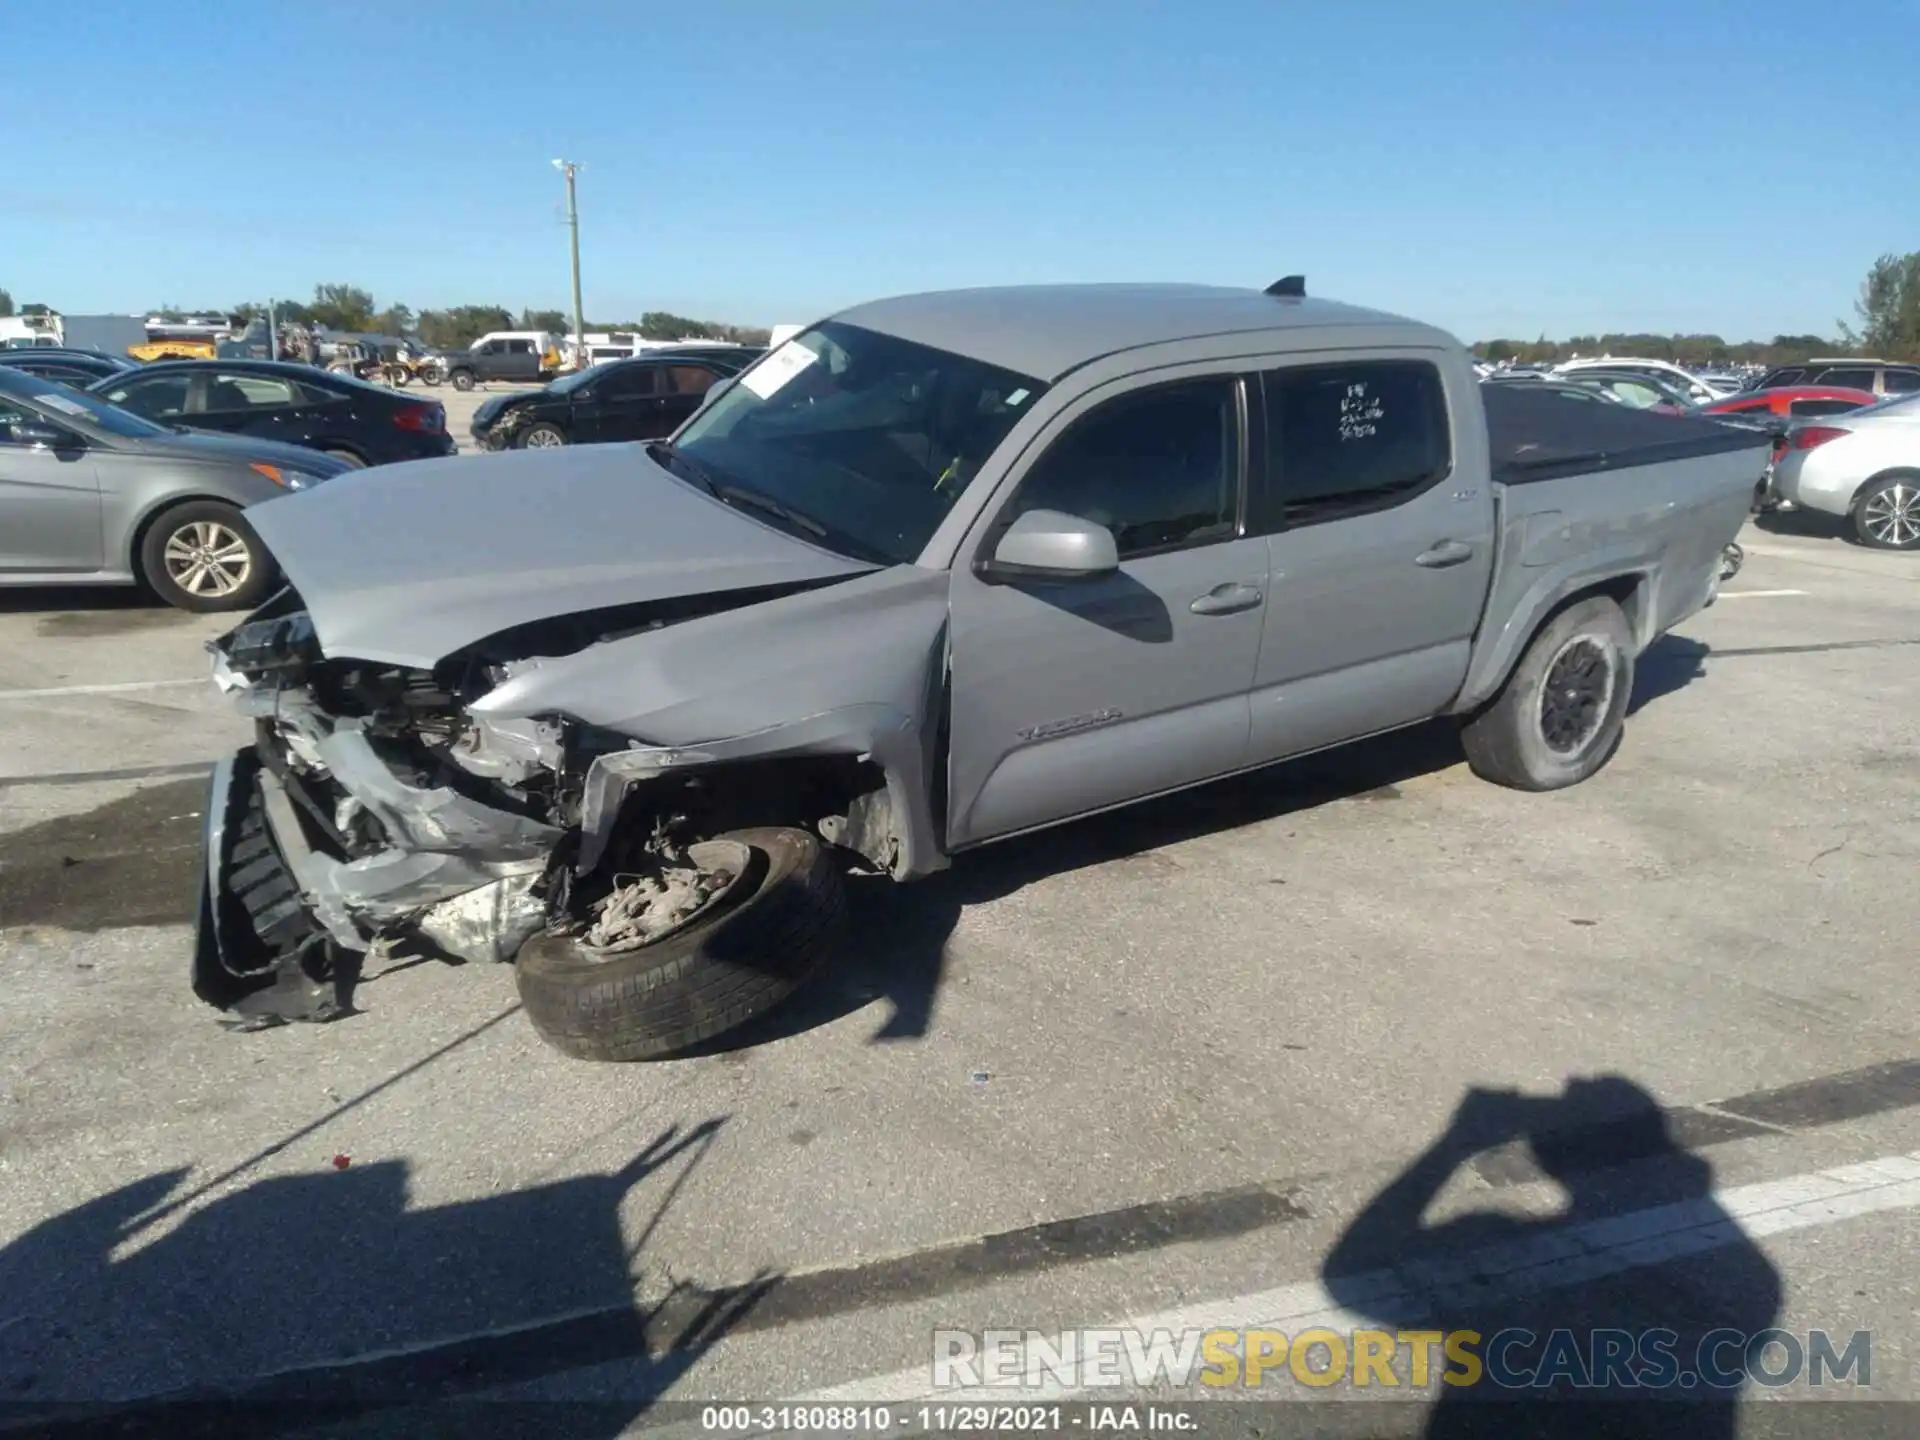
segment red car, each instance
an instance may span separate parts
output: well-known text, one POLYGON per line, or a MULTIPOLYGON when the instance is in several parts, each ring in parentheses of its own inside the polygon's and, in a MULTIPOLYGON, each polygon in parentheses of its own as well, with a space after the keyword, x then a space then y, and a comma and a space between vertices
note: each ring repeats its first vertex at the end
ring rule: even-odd
POLYGON ((1839 414, 1873 404, 1881 398, 1870 391, 1843 387, 1811 385, 1807 386, 1788 386, 1742 393, 1703 407, 1703 413, 1728 413, 1735 414, 1763 412, 1778 416, 1796 418, 1839 414))

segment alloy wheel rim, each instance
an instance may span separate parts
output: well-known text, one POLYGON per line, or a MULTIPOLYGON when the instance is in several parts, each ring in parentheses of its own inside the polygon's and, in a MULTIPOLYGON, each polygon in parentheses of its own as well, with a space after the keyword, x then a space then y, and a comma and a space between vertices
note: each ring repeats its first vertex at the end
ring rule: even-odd
POLYGON ((163 560, 169 579, 186 593, 201 598, 218 598, 232 595, 245 585, 252 571, 252 557, 246 541, 230 527, 215 521, 195 521, 183 526, 170 535, 163 549, 163 560))
POLYGON ((1599 733, 1614 698, 1614 666, 1605 644, 1590 636, 1577 636, 1560 648, 1548 668, 1540 699, 1539 716, 1540 734, 1550 750, 1560 756, 1572 756, 1587 748, 1599 733))
POLYGON ((553 431, 546 429, 537 429, 528 435, 525 443, 528 448, 550 448, 559 447, 563 443, 560 437, 553 431))
POLYGON ((1869 535, 1881 544, 1903 548, 1920 540, 1920 487, 1898 482, 1880 490, 1868 498, 1862 510, 1862 523, 1869 535))

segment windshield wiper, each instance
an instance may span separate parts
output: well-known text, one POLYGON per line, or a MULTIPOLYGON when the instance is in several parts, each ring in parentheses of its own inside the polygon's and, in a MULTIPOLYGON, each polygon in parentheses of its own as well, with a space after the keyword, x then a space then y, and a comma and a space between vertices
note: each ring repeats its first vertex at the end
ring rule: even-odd
POLYGON ((760 492, 733 485, 723 485, 714 488, 715 495, 728 504, 762 511, 818 539, 824 540, 828 533, 825 526, 760 492))

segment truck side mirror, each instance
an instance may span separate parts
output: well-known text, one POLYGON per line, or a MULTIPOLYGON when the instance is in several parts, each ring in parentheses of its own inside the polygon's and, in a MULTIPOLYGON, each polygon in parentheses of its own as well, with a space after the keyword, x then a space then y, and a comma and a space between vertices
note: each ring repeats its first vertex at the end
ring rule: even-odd
POLYGON ((1111 531, 1101 524, 1061 512, 1041 509, 1029 511, 1018 517, 1000 538, 987 571, 994 578, 1040 578, 1063 579, 1090 578, 1114 572, 1118 567, 1117 547, 1111 531))

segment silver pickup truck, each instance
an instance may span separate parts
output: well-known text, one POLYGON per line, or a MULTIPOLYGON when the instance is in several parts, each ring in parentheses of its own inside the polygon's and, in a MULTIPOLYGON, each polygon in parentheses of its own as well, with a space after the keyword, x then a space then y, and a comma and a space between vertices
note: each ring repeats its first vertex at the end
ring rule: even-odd
POLYGON ((926 294, 861 305, 805 330, 716 391, 671 441, 383 467, 262 507, 255 522, 290 586, 214 646, 216 679, 257 723, 257 742, 215 769, 194 969, 195 992, 248 1024, 331 1016, 369 949, 513 961, 527 1013, 544 1038, 576 1057, 634 1060, 680 1052, 776 1004, 832 953, 845 916, 842 870, 851 863, 907 881, 979 845, 1439 716, 1457 716, 1472 769, 1501 785, 1548 791, 1593 775, 1618 745, 1639 653, 1715 596, 1722 550, 1740 527, 1768 455, 1763 434, 1478 382, 1467 352, 1447 334, 1400 318, 1307 298, 1297 276, 1265 290, 1089 285, 926 294))

